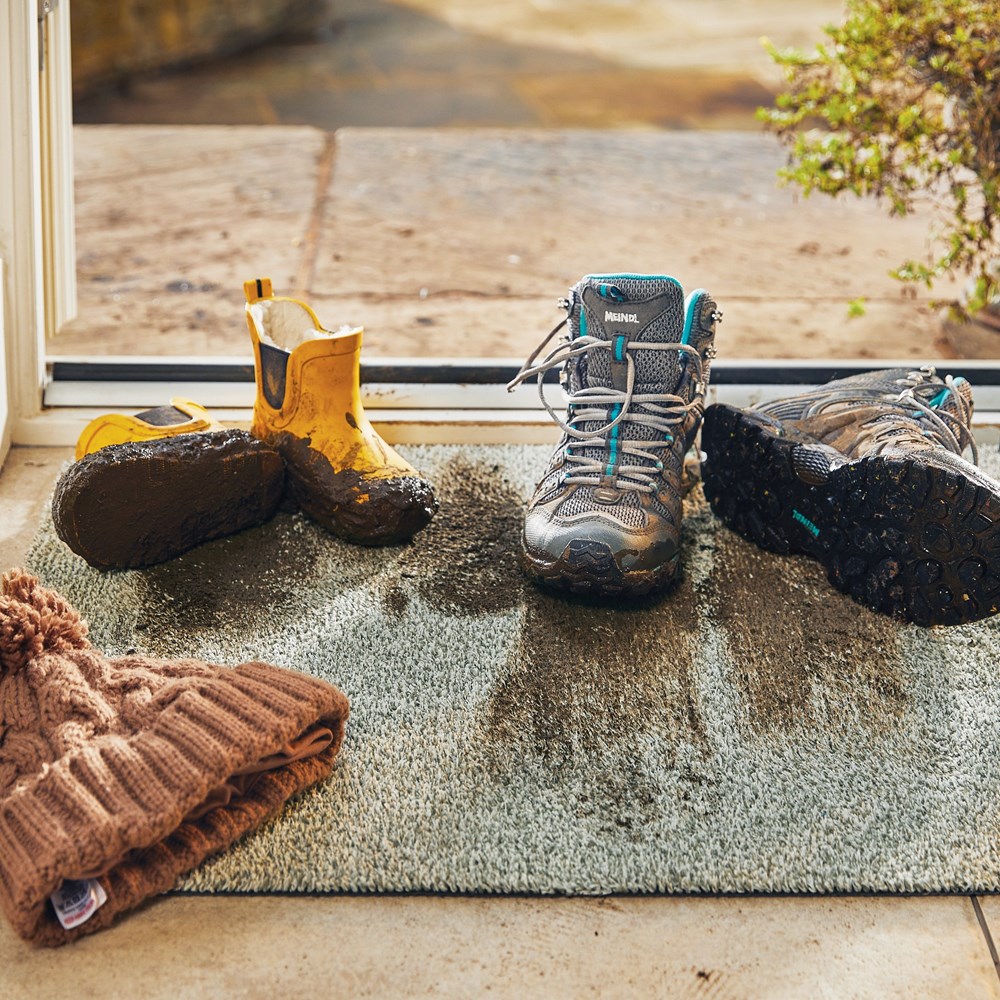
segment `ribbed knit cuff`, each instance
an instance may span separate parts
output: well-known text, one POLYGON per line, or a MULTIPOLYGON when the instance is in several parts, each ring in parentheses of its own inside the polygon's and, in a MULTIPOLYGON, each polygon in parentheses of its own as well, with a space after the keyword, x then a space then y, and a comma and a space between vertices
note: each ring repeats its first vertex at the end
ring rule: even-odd
POLYGON ((52 946, 108 926, 116 915, 175 885, 178 878, 212 854, 227 847, 279 809, 290 796, 329 774, 342 741, 348 712, 347 697, 324 681, 264 664, 251 663, 232 669, 219 668, 169 703, 152 726, 130 737, 103 736, 64 756, 0 802, 0 902, 21 937, 52 946), (333 731, 333 742, 318 754, 259 775, 247 794, 190 822, 183 819, 233 773, 279 751, 318 722, 333 731), (86 923, 64 931, 47 899, 63 881, 104 870, 100 879, 109 899, 86 923))

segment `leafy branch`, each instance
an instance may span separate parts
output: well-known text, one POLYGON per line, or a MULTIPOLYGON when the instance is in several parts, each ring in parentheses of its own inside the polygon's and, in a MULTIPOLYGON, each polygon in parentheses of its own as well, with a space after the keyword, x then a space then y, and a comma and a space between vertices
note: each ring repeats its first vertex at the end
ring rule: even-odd
POLYGON ((779 174, 809 194, 816 191, 833 196, 848 191, 860 196, 873 195, 887 204, 892 215, 911 213, 918 198, 930 197, 943 207, 945 221, 936 235, 944 247, 929 263, 909 259, 891 273, 901 280, 933 285, 934 280, 949 273, 968 273, 974 278, 966 307, 971 314, 1000 297, 1000 140, 1000 0, 846 0, 845 23, 824 28, 828 39, 811 53, 777 48, 765 41, 771 57, 784 69, 790 88, 757 113, 790 148, 789 165, 779 174))

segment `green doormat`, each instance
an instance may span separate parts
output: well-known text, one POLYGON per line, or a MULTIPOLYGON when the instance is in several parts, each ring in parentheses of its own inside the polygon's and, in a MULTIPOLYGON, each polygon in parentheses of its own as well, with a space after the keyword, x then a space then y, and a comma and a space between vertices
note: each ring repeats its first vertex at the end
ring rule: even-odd
POLYGON ((323 676, 344 688, 353 703, 347 741, 333 778, 291 803, 282 816, 190 876, 183 887, 193 891, 259 891, 679 892, 1000 891, 1000 619, 949 630, 900 625, 864 610, 829 587, 816 563, 764 554, 719 525, 695 489, 689 498, 682 581, 660 600, 614 608, 547 595, 523 580, 516 564, 522 505, 549 453, 548 447, 449 447, 405 448, 407 457, 432 476, 443 502, 439 516, 409 547, 373 550, 343 545, 299 515, 280 514, 272 523, 207 546, 152 570, 98 574, 69 552, 46 525, 33 546, 29 566, 89 618, 94 642, 111 653, 133 649, 167 657, 189 654, 228 664, 256 658, 323 676))

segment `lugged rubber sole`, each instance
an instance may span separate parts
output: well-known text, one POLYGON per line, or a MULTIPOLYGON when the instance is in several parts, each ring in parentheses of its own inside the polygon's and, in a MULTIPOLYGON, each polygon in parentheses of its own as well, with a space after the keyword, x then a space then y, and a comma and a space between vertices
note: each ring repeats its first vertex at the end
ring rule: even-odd
POLYGON ((702 435, 704 490, 713 510, 730 528, 770 552, 807 554, 823 564, 833 585, 863 605, 893 617, 927 626, 961 624, 994 615, 1000 607, 1000 486, 969 465, 969 474, 935 463, 932 453, 874 456, 824 470, 823 450, 789 437, 744 411, 717 403, 705 412, 702 435))
POLYGON ((521 562, 524 571, 546 587, 576 594, 611 598, 625 596, 642 596, 669 585, 675 577, 678 561, 677 556, 656 569, 631 571, 622 571, 608 545, 602 542, 586 539, 574 539, 567 547, 559 559, 547 561, 534 556, 522 546, 521 562))
POLYGON ((262 523, 274 513, 284 492, 284 467, 278 453, 241 430, 221 430, 106 446, 70 466, 58 480, 52 499, 52 518, 58 535, 76 553, 98 569, 141 568, 170 559, 201 543, 262 523))

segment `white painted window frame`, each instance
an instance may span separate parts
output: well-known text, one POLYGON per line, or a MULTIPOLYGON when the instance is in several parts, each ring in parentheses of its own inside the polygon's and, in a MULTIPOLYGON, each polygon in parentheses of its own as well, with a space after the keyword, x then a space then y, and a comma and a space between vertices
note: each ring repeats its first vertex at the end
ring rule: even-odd
POLYGON ((0 462, 12 442, 19 443, 32 436, 31 427, 42 417, 45 376, 45 339, 75 314, 76 300, 69 0, 0 0, 0 282, 0 381, 0 462))
POLYGON ((2 466, 11 446, 11 410, 9 398, 10 394, 8 376, 8 369, 5 346, 6 340, 5 304, 6 300, 5 289, 5 279, 6 269, 4 260, 0 257, 0 466, 2 466))

